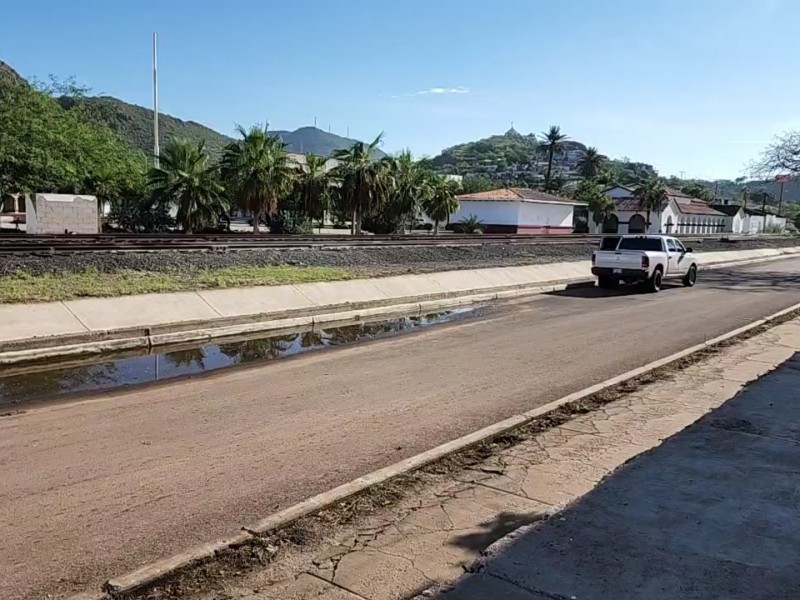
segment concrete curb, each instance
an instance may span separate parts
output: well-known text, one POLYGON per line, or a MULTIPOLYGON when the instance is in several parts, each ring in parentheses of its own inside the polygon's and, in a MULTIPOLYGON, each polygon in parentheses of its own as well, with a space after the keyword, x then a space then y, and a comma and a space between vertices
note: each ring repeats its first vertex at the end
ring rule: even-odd
POLYGON ((108 580, 104 586, 105 594, 74 596, 69 600, 93 600, 110 597, 114 598, 139 591, 177 572, 212 559, 221 551, 237 548, 265 534, 286 526, 298 519, 316 512, 325 507, 341 501, 368 488, 422 467, 429 463, 482 442, 490 440, 508 431, 530 422, 564 405, 590 396, 600 391, 632 379, 759 327, 800 309, 800 303, 717 337, 673 354, 542 406, 509 418, 465 436, 361 477, 269 516, 249 526, 243 528, 243 532, 235 536, 207 543, 171 557, 151 563, 124 575, 108 580))
MULTIPOLYGON (((371 288, 390 288, 408 294, 412 285, 407 289, 395 279, 358 280, 369 289, 361 290, 362 296, 348 301, 325 305, 307 302, 302 308, 279 310, 264 313, 223 316, 223 312, 213 311, 216 316, 144 327, 130 327, 100 331, 90 330, 84 325, 84 332, 0 343, 0 366, 58 358, 85 356, 136 348, 150 348, 177 343, 209 341, 213 339, 306 326, 328 325, 335 322, 358 321, 373 317, 397 314, 418 315, 428 312, 484 302, 529 296, 563 290, 571 286, 594 282, 594 277, 575 275, 581 271, 588 271, 588 263, 557 263, 553 265, 536 265, 532 267, 551 267, 549 274, 555 269, 562 269, 573 276, 543 281, 526 282, 520 271, 529 267, 504 267, 492 269, 446 272, 423 275, 414 283, 420 293, 389 298, 382 290, 379 297, 373 297, 371 288), (474 287, 475 277, 490 285, 480 288, 474 287)), ((707 253, 709 264, 699 264, 701 270, 713 269, 779 260, 800 254, 799 248, 789 248, 707 253), (748 256, 732 260, 722 260, 727 253, 748 256)), ((300 285, 283 291, 297 297, 303 290, 310 295, 324 296, 324 290, 317 287, 306 290, 300 285)), ((331 288, 332 293, 340 299, 342 290, 331 288)), ((133 302, 132 297, 123 297, 124 302, 133 302)), ((257 291, 257 288, 239 288, 243 290, 257 291)), ((353 282, 333 282, 344 284, 353 282)))

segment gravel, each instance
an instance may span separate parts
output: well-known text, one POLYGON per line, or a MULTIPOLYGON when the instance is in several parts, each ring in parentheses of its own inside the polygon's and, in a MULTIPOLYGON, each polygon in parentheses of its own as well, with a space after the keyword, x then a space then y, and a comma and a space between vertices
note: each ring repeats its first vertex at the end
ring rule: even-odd
MULTIPOLYGON (((197 269, 282 265, 339 267, 353 270, 365 275, 387 275, 460 269, 537 264, 588 259, 596 244, 586 242, 557 244, 491 244, 463 246, 412 246, 312 249, 268 250, 250 250, 224 253, 208 251, 200 252, 102 253, 78 253, 74 254, 9 256, 0 257, 0 277, 22 272, 35 275, 93 270, 110 273, 125 271, 154 272, 170 272, 197 269)), ((800 245, 798 237, 766 240, 744 240, 733 242, 711 241, 691 242, 695 252, 750 249, 800 245)))

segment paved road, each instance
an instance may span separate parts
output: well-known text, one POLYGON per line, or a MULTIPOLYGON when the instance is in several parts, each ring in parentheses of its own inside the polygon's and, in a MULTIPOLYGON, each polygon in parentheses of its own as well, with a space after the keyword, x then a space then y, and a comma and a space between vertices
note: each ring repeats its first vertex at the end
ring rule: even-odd
POLYGON ((268 513, 363 474, 722 333, 797 302, 800 297, 800 258, 726 272, 708 272, 696 289, 670 288, 657 295, 606 293, 587 289, 541 297, 499 309, 482 318, 424 330, 406 336, 321 352, 258 367, 36 409, 0 420, 0 579, 2 598, 38 598, 47 592, 60 594, 96 585, 108 577, 202 541, 228 534, 268 513))

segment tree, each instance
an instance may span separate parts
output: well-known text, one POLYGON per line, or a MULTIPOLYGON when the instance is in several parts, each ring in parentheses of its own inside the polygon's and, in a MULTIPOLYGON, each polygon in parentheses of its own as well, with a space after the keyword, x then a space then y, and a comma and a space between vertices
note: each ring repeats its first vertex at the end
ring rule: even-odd
POLYGON ((426 196, 422 207, 425 212, 434 222, 434 235, 438 235, 440 223, 448 221, 451 214, 458 210, 460 204, 456 198, 458 186, 456 182, 448 180, 440 176, 432 176, 428 182, 429 192, 426 196))
POLYGON ((334 169, 335 175, 340 182, 342 199, 352 216, 351 232, 355 234, 362 234, 362 220, 365 212, 369 210, 379 197, 382 180, 381 166, 374 158, 377 149, 383 138, 383 132, 369 144, 362 142, 356 142, 350 148, 338 150, 332 156, 341 163, 334 169))
POLYGON ((764 177, 776 174, 800 175, 800 131, 788 131, 774 138, 772 142, 763 150, 760 157, 749 166, 753 176, 760 176, 764 177))
POLYGON ((470 194, 483 192, 497 189, 498 184, 487 177, 483 176, 465 176, 461 185, 461 190, 463 194, 470 194))
POLYGON ((547 133, 542 133, 544 140, 544 147, 546 150, 548 158, 548 164, 545 179, 545 191, 551 191, 551 181, 552 166, 555 153, 560 150, 562 142, 568 139, 568 135, 562 134, 559 126, 551 126, 547 133))
POLYGON ((269 135, 266 128, 254 126, 247 130, 239 124, 236 129, 243 139, 230 143, 224 150, 222 160, 222 175, 231 195, 242 209, 250 213, 253 218, 253 233, 259 233, 259 223, 265 215, 273 215, 278 211, 280 199, 291 192, 298 170, 291 160, 284 144, 280 138, 269 135))
POLYGON ((681 186, 681 191, 693 197, 704 201, 708 201, 712 200, 712 194, 709 189, 696 182, 691 182, 691 183, 681 186))
POLYGON ((648 233, 651 224, 650 220, 651 212, 661 213, 664 210, 669 200, 669 196, 665 187, 659 178, 652 178, 635 190, 634 194, 639 202, 639 210, 646 210, 646 225, 648 233))
POLYGON ((296 182, 300 205, 303 211, 309 218, 318 220, 322 225, 329 198, 329 190, 332 180, 326 165, 327 161, 324 157, 308 154, 306 158, 305 168, 302 169, 296 182))
POLYGON ((614 213, 615 207, 613 200, 608 195, 604 193, 600 185, 591 180, 586 179, 579 184, 574 196, 576 200, 586 203, 588 211, 592 216, 593 221, 598 227, 604 223, 614 213))
POLYGON ((0 194, 49 192, 99 194, 101 200, 108 200, 128 185, 127 181, 136 174, 141 175, 145 162, 145 156, 130 149, 106 127, 91 121, 83 110, 65 111, 47 91, 39 91, 22 80, 16 81, 7 77, 0 77, 0 194))
POLYGON ((579 161, 578 166, 581 176, 587 179, 593 179, 600 173, 606 162, 607 157, 599 153, 596 147, 588 147, 582 158, 579 161))
POLYGON ((228 204, 223 195, 224 189, 219 180, 217 170, 210 162, 203 142, 195 143, 182 140, 172 140, 162 151, 159 158, 160 165, 151 169, 148 175, 148 184, 152 191, 152 199, 161 205, 177 205, 177 220, 182 226, 185 233, 190 234, 197 230, 210 226, 218 222, 221 211, 227 210, 228 204))

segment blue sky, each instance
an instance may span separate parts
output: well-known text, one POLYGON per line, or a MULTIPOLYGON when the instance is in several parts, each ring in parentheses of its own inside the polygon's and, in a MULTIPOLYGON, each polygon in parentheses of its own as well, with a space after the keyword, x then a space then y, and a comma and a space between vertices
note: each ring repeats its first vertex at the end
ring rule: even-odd
POLYGON ((409 0, 400 2, 307 0, 295 2, 272 0, 76 0, 1 0, 0 57, 26 76, 74 76, 97 92, 147 106, 151 104, 150 33, 159 31, 160 103, 163 111, 231 134, 235 122, 247 125, 268 120, 275 129, 292 129, 318 121, 322 128, 365 139, 385 130, 384 149, 390 152, 408 147, 417 155, 434 155, 445 147, 507 130, 512 121, 520 132, 539 132, 556 123, 571 137, 595 146, 608 155, 652 163, 664 175, 684 173, 688 177, 736 177, 775 133, 800 126, 800 81, 794 63, 800 20, 800 3, 792 0, 409 0))

